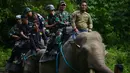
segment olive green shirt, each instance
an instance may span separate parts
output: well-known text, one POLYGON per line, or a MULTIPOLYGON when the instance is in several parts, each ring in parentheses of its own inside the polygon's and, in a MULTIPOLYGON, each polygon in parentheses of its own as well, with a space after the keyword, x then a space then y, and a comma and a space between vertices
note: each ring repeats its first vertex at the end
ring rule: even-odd
POLYGON ((91 17, 89 13, 85 12, 75 11, 74 13, 73 11, 72 18, 72 27, 74 28, 77 27, 75 28, 80 29, 83 30, 81 29, 85 30, 88 29, 86 30, 94 28, 93 27, 93 25, 91 17))

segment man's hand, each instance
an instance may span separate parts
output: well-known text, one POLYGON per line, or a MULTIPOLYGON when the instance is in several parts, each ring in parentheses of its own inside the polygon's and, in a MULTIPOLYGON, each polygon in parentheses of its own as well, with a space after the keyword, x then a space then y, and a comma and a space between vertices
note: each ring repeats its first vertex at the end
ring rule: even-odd
POLYGON ((17 38, 16 36, 16 40, 19 40, 20 39, 19 35, 17 38))
POLYGON ((17 40, 21 39, 20 38, 20 37, 16 35, 13 35, 11 36, 17 40))
POLYGON ((66 25, 69 25, 69 22, 65 22, 66 25))
POLYGON ((29 37, 26 37, 26 39, 29 39, 29 37))
POLYGON ((93 30, 89 29, 88 28, 88 32, 91 32, 93 30))
POLYGON ((77 36, 79 33, 79 31, 76 27, 74 30, 77 36))
POLYGON ((28 39, 30 38, 27 36, 22 32, 19 33, 21 34, 23 38, 28 39))
POLYGON ((56 25, 56 23, 54 23, 53 25, 52 23, 52 27, 56 25))
POLYGON ((29 39, 31 39, 27 36, 24 36, 24 38, 28 40, 29 39))
POLYGON ((37 52, 41 50, 39 49, 38 47, 36 50, 37 52))

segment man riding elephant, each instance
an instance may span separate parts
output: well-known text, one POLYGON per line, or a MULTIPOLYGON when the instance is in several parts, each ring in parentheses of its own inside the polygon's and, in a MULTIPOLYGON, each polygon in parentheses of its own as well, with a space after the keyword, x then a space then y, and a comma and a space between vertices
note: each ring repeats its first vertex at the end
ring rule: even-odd
MULTIPOLYGON (((46 9, 48 13, 48 17, 47 15, 45 26, 48 31, 49 29, 50 34, 49 32, 49 37, 50 39, 48 43, 46 53, 44 54, 49 55, 50 51, 55 50, 55 52, 58 51, 54 48, 56 47, 55 40, 56 35, 55 35, 57 30, 60 28, 56 27, 57 26, 57 22, 58 18, 56 16, 55 11, 55 7, 51 4, 50 4, 46 6, 46 9)), ((54 52, 53 51, 53 53, 54 53, 54 52)), ((52 54, 52 53, 51 52, 51 54, 52 54)))
POLYGON ((10 58, 8 60, 6 65, 6 69, 8 72, 13 71, 17 71, 18 67, 17 69, 9 68, 12 67, 13 64, 20 64, 20 59, 21 61, 19 53, 20 49, 21 48, 23 47, 19 47, 20 42, 21 38, 20 33, 20 28, 22 23, 21 19, 21 15, 16 15, 16 23, 11 29, 9 32, 9 36, 13 41, 14 42, 13 45, 14 43, 13 47, 10 58))
POLYGON ((60 24, 61 26, 63 29, 62 35, 63 34, 62 38, 62 42, 65 43, 71 35, 72 28, 71 23, 71 15, 69 14, 70 13, 65 10, 67 5, 65 2, 66 1, 60 1, 60 3, 58 5, 58 10, 56 12, 56 16, 58 17, 58 21, 57 21, 59 26, 60 24))
POLYGON ((14 60, 15 55, 16 57, 16 53, 17 52, 13 51, 17 49, 17 45, 20 41, 19 42, 20 38, 20 27, 22 23, 21 19, 21 15, 16 15, 16 19, 17 21, 15 25, 13 26, 9 32, 9 37, 12 38, 15 43, 14 48, 12 52, 12 54, 9 60, 7 61, 9 62, 13 62, 14 60))
POLYGON ((23 12, 23 16, 27 17, 29 22, 34 23, 32 22, 37 22, 40 33, 40 36, 41 34, 43 41, 44 39, 44 45, 47 45, 47 37, 45 33, 44 26, 45 20, 42 15, 41 15, 38 13, 34 12, 28 7, 26 7, 23 12))
POLYGON ((33 23, 28 22, 28 19, 27 18, 23 16, 23 21, 25 21, 25 22, 21 28, 21 34, 24 39, 25 40, 29 40, 29 43, 25 45, 29 46, 29 51, 27 53, 23 53, 22 56, 22 57, 24 64, 24 73, 34 73, 32 72, 38 73, 38 63, 40 58, 41 54, 43 54, 45 50, 45 48, 42 44, 41 46, 42 42, 41 41, 41 36, 39 32, 40 32, 39 29, 37 22, 33 22, 33 23), (35 68, 36 66, 37 68, 35 68))
POLYGON ((50 55, 56 55, 59 48, 58 45, 60 43, 56 43, 59 41, 57 39, 56 41, 58 34, 57 36, 57 31, 58 33, 60 29, 62 31, 60 33, 64 34, 60 36, 62 36, 62 42, 65 42, 65 38, 66 40, 70 37, 68 35, 70 34, 65 32, 67 31, 66 26, 70 26, 70 22, 69 17, 70 19, 68 12, 64 11, 66 5, 65 2, 62 2, 58 5, 60 5, 59 8, 59 9, 55 14, 55 9, 53 5, 51 4, 47 5, 47 7, 46 7, 48 11, 49 14, 47 18, 47 24, 45 25, 47 29, 51 30, 50 31, 50 34, 53 34, 50 39, 51 39, 48 44, 47 48, 47 52, 44 54, 47 55, 50 53, 50 55))
POLYGON ((86 1, 82 1, 80 5, 80 10, 78 10, 74 12, 73 11, 72 18, 72 26, 73 28, 76 33, 81 32, 85 32, 83 31, 87 32, 85 31, 89 32, 92 31, 93 25, 92 20, 90 15, 87 11, 87 5, 86 1))

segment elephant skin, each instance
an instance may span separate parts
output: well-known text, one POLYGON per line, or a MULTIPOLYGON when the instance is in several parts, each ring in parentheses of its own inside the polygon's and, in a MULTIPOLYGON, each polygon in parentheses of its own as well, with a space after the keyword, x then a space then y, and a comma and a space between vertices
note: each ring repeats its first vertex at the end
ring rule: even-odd
MULTIPOLYGON (((96 72, 94 73, 112 73, 114 72, 110 70, 105 64, 105 46, 102 39, 101 35, 97 32, 95 31, 91 31, 93 32, 82 32, 77 35, 76 39, 74 39, 74 43, 72 38, 70 38, 63 46, 63 50, 66 61, 67 59, 68 65, 65 61, 62 54, 61 56, 60 54, 59 67, 59 72, 57 73, 90 73, 91 68, 92 69, 96 72)), ((56 73, 55 68, 56 70, 55 65, 55 61, 49 61, 51 62, 40 63, 40 73, 56 73)))
POLYGON ((45 49, 42 49, 38 51, 36 55, 37 56, 32 56, 27 59, 24 63, 24 73, 39 73, 39 60, 43 53, 44 54, 45 53, 45 49))

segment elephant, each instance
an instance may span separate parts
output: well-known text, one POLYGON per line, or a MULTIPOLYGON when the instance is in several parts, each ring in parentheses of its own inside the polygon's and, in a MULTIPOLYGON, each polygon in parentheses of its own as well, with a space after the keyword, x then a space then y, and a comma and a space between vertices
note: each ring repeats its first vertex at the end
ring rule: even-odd
POLYGON ((39 47, 39 51, 34 50, 30 48, 30 44, 29 43, 25 44, 23 42, 24 46, 20 46, 23 48, 21 49, 17 49, 17 53, 20 53, 20 59, 17 59, 16 57, 16 63, 12 62, 14 63, 7 62, 5 68, 6 72, 9 73, 39 73, 39 60, 41 56, 41 55, 45 53, 46 47, 44 43, 44 41, 41 37, 41 39, 38 43, 39 47))
MULTIPOLYGON (((69 39, 62 47, 61 45, 60 51, 58 67, 58 73, 90 73, 92 69, 96 73, 113 73, 113 71, 108 68, 105 63, 105 43, 104 45, 103 40, 100 34, 96 31, 91 31, 93 32, 82 32, 77 35, 75 39, 71 37, 69 39)), ((52 60, 54 61, 40 62, 39 65, 39 73, 57 73, 56 70, 57 69, 56 66, 56 60, 52 60)))
MULTIPOLYGON (((24 66, 23 73, 39 73, 39 60, 42 54, 44 54, 46 49, 43 49, 39 50, 36 54, 29 57, 25 60, 23 64, 24 64, 24 66)), ((25 55, 28 56, 31 54, 31 51, 30 51, 25 55)))

